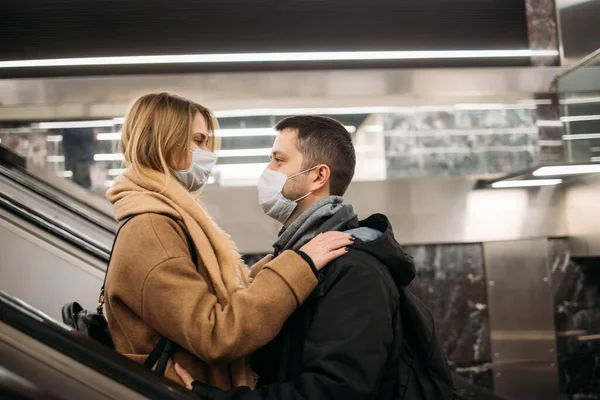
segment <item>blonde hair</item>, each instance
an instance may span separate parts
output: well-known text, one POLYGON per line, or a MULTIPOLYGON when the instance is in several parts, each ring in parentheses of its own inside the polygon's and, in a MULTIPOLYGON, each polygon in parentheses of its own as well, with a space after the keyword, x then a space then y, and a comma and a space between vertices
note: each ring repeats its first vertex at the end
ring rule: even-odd
POLYGON ((190 149, 190 143, 192 139, 192 126, 194 117, 199 113, 205 120, 208 130, 208 139, 207 144, 211 151, 215 151, 217 145, 213 131, 218 128, 218 123, 213 113, 207 108, 199 104, 178 96, 167 93, 156 93, 142 96, 133 103, 126 115, 122 129, 121 144, 121 150, 129 167, 139 174, 144 175, 144 170, 153 170, 161 172, 169 177, 171 173, 171 166, 175 165, 175 161, 182 153, 187 154, 190 149))

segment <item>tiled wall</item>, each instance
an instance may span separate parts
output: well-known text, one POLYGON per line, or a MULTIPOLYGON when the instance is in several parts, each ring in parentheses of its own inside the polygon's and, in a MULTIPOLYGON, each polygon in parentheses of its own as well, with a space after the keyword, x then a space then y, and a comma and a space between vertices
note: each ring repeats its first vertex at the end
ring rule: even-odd
POLYGON ((510 109, 503 108, 488 110, 471 110, 421 111, 387 114, 382 115, 385 138, 385 144, 388 178, 471 175, 512 172, 532 166, 538 158, 539 148, 535 109, 521 108, 510 109))

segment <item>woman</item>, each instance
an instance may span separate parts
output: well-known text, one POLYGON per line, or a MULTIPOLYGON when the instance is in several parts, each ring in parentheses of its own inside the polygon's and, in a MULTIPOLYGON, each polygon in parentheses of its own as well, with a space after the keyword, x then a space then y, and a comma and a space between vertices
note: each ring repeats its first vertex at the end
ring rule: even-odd
MULTIPOLYGON (((133 216, 123 227, 116 241, 106 283, 106 314, 116 350, 134 360, 142 363, 162 336, 169 338, 181 347, 172 358, 196 379, 224 389, 240 386, 254 386, 254 377, 248 363, 249 354, 275 337, 285 321, 317 285, 316 272, 333 259, 344 254, 352 239, 347 233, 331 232, 317 237, 298 252, 286 251, 275 259, 267 258, 256 264, 248 277, 235 245, 225 233, 212 221, 194 195, 204 186, 216 161, 214 131, 216 122, 211 112, 200 105, 179 97, 163 93, 143 96, 134 103, 123 122, 121 147, 129 168, 116 180, 106 197, 114 204, 116 220, 121 221, 133 216), (192 240, 197 252, 198 265, 194 265, 187 245, 186 234, 192 240)), ((166 377, 181 383, 170 363, 166 371, 166 377)))

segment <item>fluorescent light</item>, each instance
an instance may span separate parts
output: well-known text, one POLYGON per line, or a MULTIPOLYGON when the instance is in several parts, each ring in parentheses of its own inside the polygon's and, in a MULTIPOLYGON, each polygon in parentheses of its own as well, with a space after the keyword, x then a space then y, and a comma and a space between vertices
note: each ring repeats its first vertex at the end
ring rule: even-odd
POLYGON ((351 51, 329 52, 304 52, 205 54, 169 55, 134 56, 67 58, 24 60, 0 61, 0 68, 24 68, 47 67, 111 65, 169 64, 177 64, 246 63, 285 62, 334 61, 391 60, 446 59, 513 58, 524 58, 540 56, 559 56, 558 50, 540 50, 522 49, 520 50, 458 50, 404 51, 351 51))
POLYGON ((60 175, 65 178, 71 178, 73 176, 73 172, 68 170, 64 170, 66 171, 62 171, 60 175))
POLYGON ((560 117, 561 121, 566 122, 578 122, 585 121, 600 120, 600 115, 583 115, 581 116, 574 116, 560 117))
POLYGON ((112 187, 115 181, 113 180, 106 180, 105 183, 105 187, 108 188, 112 187))
POLYGON ((600 157, 591 157, 591 162, 600 162, 600 157))
POLYGON ((537 119, 536 124, 538 127, 561 127, 563 126, 563 122, 560 120, 538 120, 537 119))
POLYGON ((108 175, 113 176, 118 176, 122 174, 127 170, 123 168, 124 169, 109 169, 107 173, 108 175))
POLYGON ((63 140, 63 139, 62 135, 47 135, 46 137, 46 141, 49 142, 59 142, 63 140))
MULTIPOLYGON (((242 128, 238 129, 221 129, 216 131, 216 137, 230 137, 263 136, 276 136, 277 132, 272 128, 253 128, 245 129, 242 128)), ((97 140, 102 141, 116 141, 121 140, 121 132, 112 132, 110 133, 101 133, 97 135, 97 140)), ((63 136, 57 135, 55 136, 47 136, 47 141, 61 141, 63 136)), ((354 133, 356 130, 356 126, 345 126, 349 133, 354 133)))
POLYGON ((295 108, 249 109, 227 110, 219 110, 213 111, 218 118, 226 118, 250 116, 275 116, 298 115, 342 115, 365 114, 376 114, 406 112, 431 111, 441 111, 470 110, 509 109, 529 109, 536 108, 531 105, 533 104, 522 103, 518 104, 471 104, 441 105, 401 107, 383 106, 347 107, 317 108, 295 108))
POLYGON ((119 161, 124 160, 124 155, 120 153, 109 153, 107 154, 95 154, 94 156, 94 160, 97 161, 119 161))
MULTIPOLYGON (((215 131, 215 135, 220 138, 225 137, 241 137, 264 136, 277 136, 277 131, 273 128, 237 128, 235 129, 220 129, 215 131)), ((355 126, 345 126, 349 133, 353 133, 357 130, 355 126)))
POLYGON ((492 184, 492 188, 510 188, 529 187, 546 186, 557 185, 563 182, 561 179, 540 179, 538 180, 509 180, 496 182, 492 184))
POLYGON ((384 126, 382 125, 371 125, 360 128, 362 129, 360 130, 365 133, 376 133, 383 132, 384 130, 384 126))
POLYGON ((244 177, 248 176, 252 177, 256 176, 257 178, 269 164, 267 163, 245 163, 243 164, 219 164, 214 167, 214 171, 220 174, 224 174, 231 175, 234 177, 244 177))
POLYGON ((97 140, 102 141, 117 141, 121 139, 121 133, 119 132, 112 132, 110 133, 101 133, 97 135, 97 140))
POLYGON ((494 110, 517 109, 536 109, 536 104, 532 103, 506 104, 501 103, 483 104, 476 104, 457 104, 452 107, 456 110, 494 110))
POLYGON ((231 137, 254 136, 276 136, 277 132, 272 128, 249 128, 247 129, 241 128, 237 129, 220 129, 214 132, 217 137, 231 137))
POLYGON ((577 104, 581 104, 596 103, 600 102, 600 97, 572 97, 574 98, 560 99, 559 102, 561 104, 568 105, 577 104))
POLYGON ((43 122, 36 124, 32 124, 32 128, 43 129, 57 129, 80 128, 109 127, 115 126, 114 120, 90 120, 86 121, 73 121, 51 122, 43 122))
POLYGON ((354 107, 332 108, 295 108, 273 109, 252 109, 228 110, 214 111, 217 118, 228 118, 250 116, 275 116, 298 115, 343 115, 366 114, 370 114, 387 113, 397 111, 399 107, 377 106, 370 107, 354 107))
POLYGON ((533 172, 533 176, 551 176, 570 175, 577 174, 596 173, 600 173, 600 165, 565 165, 563 166, 550 166, 542 167, 533 172))
POLYGON ((544 105, 550 105, 552 104, 552 100, 550 99, 522 99, 524 100, 519 100, 518 103, 525 104, 544 105))
POLYGON ((560 140, 539 140, 538 143, 539 146, 552 147, 559 147, 564 146, 564 141, 560 140))
POLYGON ((58 163, 60 162, 64 162, 65 158, 64 156, 48 156, 47 158, 47 162, 54 162, 58 163))
POLYGON ((259 148, 257 149, 244 149, 222 150, 218 151, 218 156, 223 158, 228 157, 241 157, 264 156, 270 156, 272 148, 259 148))
MULTIPOLYGON (((97 135, 97 140, 102 141, 116 140, 120 140, 121 138, 121 133, 116 133, 112 132, 114 133, 101 133, 97 135)), ((59 142, 63 140, 63 136, 61 135, 47 135, 46 137, 46 141, 51 142, 59 142)))
POLYGON ((583 140, 600 139, 600 133, 590 133, 586 134, 575 134, 563 135, 562 138, 564 140, 583 140))
POLYGON ((591 152, 600 152, 600 147, 591 147, 591 152))

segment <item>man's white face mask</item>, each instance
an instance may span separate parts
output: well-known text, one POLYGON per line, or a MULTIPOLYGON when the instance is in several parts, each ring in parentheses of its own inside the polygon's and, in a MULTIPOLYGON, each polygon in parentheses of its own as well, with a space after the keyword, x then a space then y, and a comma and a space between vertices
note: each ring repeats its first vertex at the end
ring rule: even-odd
POLYGON ((288 199, 283 196, 282 191, 287 181, 312 170, 316 168, 316 166, 288 177, 286 174, 266 168, 260 178, 257 185, 258 191, 259 203, 265 214, 283 224, 289 219, 298 205, 298 202, 304 199, 314 192, 312 191, 297 199, 293 200, 288 199))

